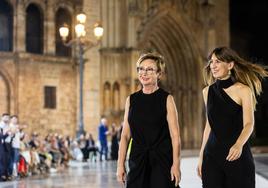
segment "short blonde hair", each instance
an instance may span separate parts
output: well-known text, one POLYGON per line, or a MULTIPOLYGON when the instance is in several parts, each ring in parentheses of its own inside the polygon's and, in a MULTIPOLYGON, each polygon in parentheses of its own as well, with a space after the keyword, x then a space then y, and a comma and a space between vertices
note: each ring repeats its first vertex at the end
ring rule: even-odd
POLYGON ((162 55, 155 53, 145 53, 141 55, 136 64, 137 67, 139 67, 141 63, 145 60, 149 59, 153 60, 156 64, 157 68, 157 72, 165 73, 165 64, 164 57, 162 55))

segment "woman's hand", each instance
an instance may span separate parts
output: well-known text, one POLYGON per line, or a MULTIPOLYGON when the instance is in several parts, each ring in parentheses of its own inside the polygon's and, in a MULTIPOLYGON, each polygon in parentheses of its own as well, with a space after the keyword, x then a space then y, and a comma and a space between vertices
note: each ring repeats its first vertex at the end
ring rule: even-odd
POLYGON ((171 181, 174 181, 175 179, 175 187, 176 187, 178 186, 181 179, 181 174, 179 165, 175 164, 173 164, 171 168, 171 172, 170 170, 171 176, 171 181))
POLYGON ((117 181, 124 186, 126 181, 126 171, 124 166, 118 166, 117 169, 117 174, 116 172, 117 177, 117 181))
POLYGON ((197 173, 200 178, 202 178, 202 165, 203 159, 201 158, 199 158, 197 169, 197 173))
POLYGON ((237 160, 241 155, 242 154, 242 150, 243 146, 239 144, 235 143, 237 144, 235 144, 230 148, 229 153, 226 159, 226 160, 231 161, 237 160))

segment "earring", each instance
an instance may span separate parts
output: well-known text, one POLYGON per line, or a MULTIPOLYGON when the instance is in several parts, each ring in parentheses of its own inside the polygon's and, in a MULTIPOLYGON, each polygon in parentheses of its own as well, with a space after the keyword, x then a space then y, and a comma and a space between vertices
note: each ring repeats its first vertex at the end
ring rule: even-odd
POLYGON ((231 70, 229 70, 228 73, 229 77, 231 74, 231 70))

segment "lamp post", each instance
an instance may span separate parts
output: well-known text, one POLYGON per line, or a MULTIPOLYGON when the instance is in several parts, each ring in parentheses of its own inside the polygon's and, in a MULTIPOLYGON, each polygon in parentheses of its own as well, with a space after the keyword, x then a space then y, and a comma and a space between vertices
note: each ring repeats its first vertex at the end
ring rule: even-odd
MULTIPOLYGON (((98 44, 86 39, 86 28, 85 30, 86 15, 83 13, 81 13, 76 16, 77 22, 75 26, 75 30, 76 36, 75 38, 67 42, 67 38, 69 34, 69 30, 68 25, 64 24, 59 30, 60 35, 63 41, 64 45, 69 47, 78 46, 79 54, 79 106, 79 120, 78 124, 77 137, 84 133, 84 127, 83 106, 83 88, 84 68, 84 60, 83 56, 84 52, 98 44)), ((102 26, 98 23, 97 22, 94 26, 94 34, 96 38, 97 38, 99 42, 103 34, 103 30, 102 26)))

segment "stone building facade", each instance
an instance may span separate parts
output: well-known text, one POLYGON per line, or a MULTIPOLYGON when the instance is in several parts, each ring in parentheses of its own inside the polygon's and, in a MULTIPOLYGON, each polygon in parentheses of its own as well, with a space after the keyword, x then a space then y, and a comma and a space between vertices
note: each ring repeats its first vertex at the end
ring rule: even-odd
MULTIPOLYGON (((229 45, 228 0, 87 0, 48 0, 44 1, 38 0, 4 0, 13 12, 11 16, 13 21, 11 42, 5 41, 6 46, 0 50, 0 112, 6 111, 18 114, 22 122, 27 122, 30 130, 39 130, 48 131, 53 130, 74 135, 77 126, 78 102, 78 72, 75 59, 75 50, 64 49, 58 41, 57 28, 64 21, 72 25, 75 23, 75 14, 82 10, 87 14, 87 24, 89 31, 92 30, 95 22, 101 20, 104 30, 104 35, 100 45, 89 50, 84 54, 87 60, 85 64, 84 93, 84 113, 85 129, 96 134, 100 116, 107 116, 110 123, 115 122, 119 124, 122 120, 126 97, 139 88, 136 71, 135 63, 142 52, 151 51, 157 51, 165 57, 167 64, 167 73, 161 85, 173 95, 178 109, 183 148, 195 148, 200 146, 204 121, 204 109, 201 91, 203 87, 202 74, 202 68, 206 61, 207 53, 216 46, 223 45, 229 45), (33 52, 31 47, 27 48, 27 14, 32 4, 40 11, 43 24, 41 28, 42 47, 33 52), (44 108, 45 90, 53 96, 56 87, 56 108, 44 108), (12 49, 7 50, 9 42, 13 44, 12 49)), ((89 32, 87 36, 90 40, 94 40, 93 34, 89 32)), ((7 15, 8 9, 4 9, 4 15, 0 11, 0 16, 7 15)))
POLYGON ((0 113, 7 112, 11 114, 18 114, 21 123, 28 125, 28 131, 49 132, 54 131, 66 134, 73 134, 76 128, 77 100, 77 70, 74 59, 70 54, 69 50, 60 45, 60 41, 58 41, 57 30, 59 26, 59 22, 58 17, 69 15, 69 19, 72 23, 73 16, 82 6, 82 2, 76 1, 54 1, 18 0, 20 1, 13 0, 7 1, 1 1, 0 22, 1 26, 0 43, 0 86, 1 90, 0 101, 0 113), (3 32, 2 28, 5 28, 3 32))
POLYGON ((227 0, 213 1, 209 0, 114 0, 101 0, 101 16, 104 29, 104 35, 100 52, 101 56, 100 81, 101 107, 100 111, 112 119, 116 119, 122 117, 125 99, 129 93, 139 89, 138 84, 135 63, 141 52, 156 51, 160 53, 165 57, 167 65, 167 73, 161 85, 173 95, 177 106, 181 130, 182 144, 183 148, 195 148, 199 146, 201 141, 204 122, 204 108, 202 96, 203 81, 202 78, 202 69, 205 64, 208 52, 215 47, 221 45, 229 45, 228 10, 229 5, 227 0))

